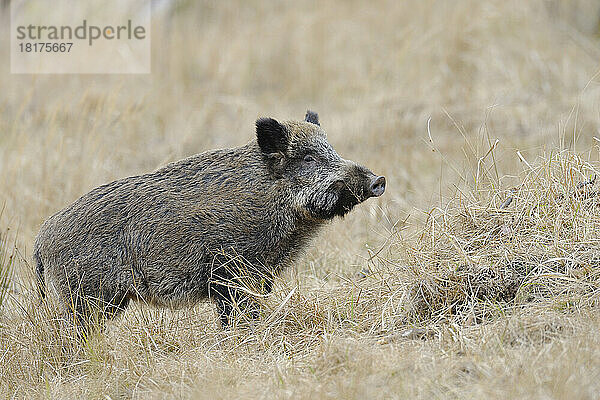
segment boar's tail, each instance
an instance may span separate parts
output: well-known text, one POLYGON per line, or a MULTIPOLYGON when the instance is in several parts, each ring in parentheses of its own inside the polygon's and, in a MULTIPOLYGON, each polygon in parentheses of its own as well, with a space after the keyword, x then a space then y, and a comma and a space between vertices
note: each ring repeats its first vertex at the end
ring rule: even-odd
POLYGON ((39 294, 42 300, 45 298, 45 288, 44 271, 44 267, 39 254, 36 250, 33 255, 36 266, 36 281, 39 294))

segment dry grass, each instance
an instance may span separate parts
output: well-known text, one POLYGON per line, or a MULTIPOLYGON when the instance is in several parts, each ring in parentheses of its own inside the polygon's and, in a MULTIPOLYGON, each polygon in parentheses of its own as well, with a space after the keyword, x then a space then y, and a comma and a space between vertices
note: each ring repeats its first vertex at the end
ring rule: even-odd
MULTIPOLYGON (((409 2, 376 0, 363 2, 179 2, 175 9, 154 17, 152 74, 148 76, 15 76, 0 62, 0 238, 0 343, 0 397, 10 398, 592 398, 600 395, 600 351, 598 307, 600 278, 600 183, 593 180, 599 173, 600 88, 598 78, 600 4, 592 0, 409 2), (205 303, 184 311, 158 310, 136 304, 104 331, 79 342, 57 319, 53 301, 38 305, 32 280, 31 245, 42 220, 92 188, 113 179, 154 169, 166 162, 211 148, 240 145, 251 139, 253 122, 259 115, 299 119, 308 107, 316 109, 333 145, 347 158, 356 159, 389 179, 387 194, 358 208, 343 221, 334 222, 295 267, 278 280, 273 294, 265 299, 260 320, 222 332, 212 305, 205 303), (2 282, 10 263, 10 284, 2 282)), ((5 14, 2 20, 1 59, 9 59, 5 14)))

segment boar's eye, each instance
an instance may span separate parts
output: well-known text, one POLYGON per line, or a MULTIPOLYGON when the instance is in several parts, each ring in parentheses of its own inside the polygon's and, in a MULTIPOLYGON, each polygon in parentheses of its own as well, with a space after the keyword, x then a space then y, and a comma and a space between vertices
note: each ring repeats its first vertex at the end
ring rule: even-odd
POLYGON ((308 154, 304 156, 303 161, 308 164, 314 164, 316 163, 316 159, 312 155, 308 154))

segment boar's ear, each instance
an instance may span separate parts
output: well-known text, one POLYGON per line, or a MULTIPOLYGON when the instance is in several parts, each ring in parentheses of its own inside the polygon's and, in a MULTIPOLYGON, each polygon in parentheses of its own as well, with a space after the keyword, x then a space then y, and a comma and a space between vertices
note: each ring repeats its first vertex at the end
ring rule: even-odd
POLYGON ((288 135, 285 127, 273 118, 261 118, 256 121, 256 130, 257 140, 260 148, 265 154, 280 153, 285 153, 288 146, 288 135))
POLYGON ((305 121, 311 123, 315 124, 320 126, 318 115, 317 113, 310 110, 307 110, 305 117, 305 121))

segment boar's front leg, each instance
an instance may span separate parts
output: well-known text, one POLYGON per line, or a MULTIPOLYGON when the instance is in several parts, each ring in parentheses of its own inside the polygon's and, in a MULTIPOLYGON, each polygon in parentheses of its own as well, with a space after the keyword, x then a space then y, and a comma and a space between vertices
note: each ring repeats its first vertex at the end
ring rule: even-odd
POLYGON ((251 319, 256 319, 259 315, 259 305, 247 295, 238 289, 233 288, 222 285, 216 285, 212 287, 212 296, 216 303, 219 317, 222 327, 227 327, 232 323, 235 311, 239 310, 251 319))
POLYGON ((249 293, 264 293, 268 294, 272 291, 274 276, 271 272, 265 271, 265 268, 255 267, 254 264, 248 263, 244 264, 234 263, 228 258, 218 259, 218 266, 212 270, 212 275, 209 281, 209 290, 210 296, 216 303, 221 324, 224 328, 232 323, 235 312, 239 310, 246 319, 257 319, 260 314, 260 304, 249 293))

